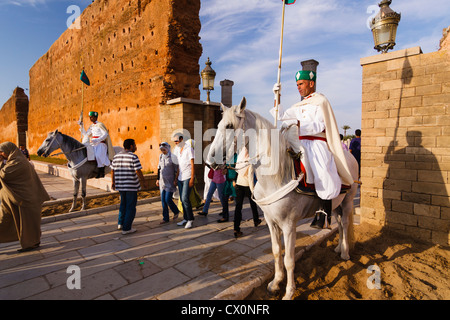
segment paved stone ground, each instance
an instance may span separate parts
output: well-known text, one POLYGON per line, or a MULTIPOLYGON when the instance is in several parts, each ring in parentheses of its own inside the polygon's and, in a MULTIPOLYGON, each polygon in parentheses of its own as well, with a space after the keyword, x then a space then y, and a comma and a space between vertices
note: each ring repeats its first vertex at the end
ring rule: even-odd
MULTIPOLYGON (((187 229, 177 226, 175 220, 161 226, 162 212, 160 199, 150 199, 139 203, 134 226, 138 232, 124 236, 117 229, 117 206, 89 210, 76 214, 59 215, 57 219, 51 217, 43 219, 41 246, 38 250, 18 254, 19 243, 0 244, 0 299, 77 299, 84 300, 107 299, 198 300, 221 299, 243 299, 257 286, 273 275, 273 262, 269 231, 264 221, 259 227, 254 227, 248 202, 244 206, 242 228, 244 236, 236 240, 233 236, 233 221, 234 205, 230 202, 230 223, 217 223, 221 209, 218 202, 214 202, 207 217, 195 215, 194 229, 187 229), (73 274, 67 272, 71 265, 79 266, 81 274, 81 289, 68 290, 67 281, 73 274)), ((301 256, 302 252, 337 230, 334 222, 332 230, 316 230, 309 228, 310 218, 299 222, 297 230, 297 257, 301 256)))
MULTIPOLYGON (((72 198, 73 194, 73 181, 68 179, 62 178, 40 171, 36 171, 41 181, 45 187, 48 193, 53 200, 72 198)), ((86 190, 88 196, 103 194, 105 193, 105 190, 100 189, 87 185, 86 190)), ((81 186, 78 194, 81 198, 81 186)))

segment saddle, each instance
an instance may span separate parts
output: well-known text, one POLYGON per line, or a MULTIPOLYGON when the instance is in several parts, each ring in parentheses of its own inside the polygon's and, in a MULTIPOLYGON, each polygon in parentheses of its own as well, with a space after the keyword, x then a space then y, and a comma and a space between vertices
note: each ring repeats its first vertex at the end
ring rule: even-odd
POLYGON ((88 161, 96 161, 93 147, 91 145, 89 142, 87 142, 83 144, 87 147, 86 148, 88 161))

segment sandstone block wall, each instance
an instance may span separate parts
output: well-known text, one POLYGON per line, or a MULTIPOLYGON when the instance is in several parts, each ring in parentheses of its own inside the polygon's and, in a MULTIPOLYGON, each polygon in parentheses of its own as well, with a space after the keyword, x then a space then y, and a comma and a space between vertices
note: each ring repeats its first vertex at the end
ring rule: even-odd
POLYGON ((1 142, 9 141, 14 143, 18 146, 22 144, 26 145, 26 134, 28 127, 28 116, 29 102, 28 97, 25 93, 23 88, 17 87, 14 91, 10 99, 4 104, 0 110, 0 116, 1 138, 1 142))
POLYGON ((30 71, 30 106, 28 135, 30 151, 34 153, 50 131, 58 130, 76 138, 81 139, 77 123, 81 110, 82 83, 79 79, 83 67, 92 85, 84 88, 84 118, 85 128, 89 126, 88 111, 99 111, 99 120, 108 127, 114 145, 122 145, 124 139, 134 138, 138 146, 137 153, 145 169, 155 170, 158 162, 160 135, 160 116, 161 108, 168 100, 178 97, 197 99, 201 96, 198 88, 200 81, 198 61, 202 52, 199 36, 201 26, 199 18, 200 0, 96 0, 79 16, 81 29, 68 29, 35 64, 30 71))
POLYGON ((450 106, 450 54, 444 47, 439 51, 423 55, 418 47, 361 59, 363 70, 362 103, 362 128, 361 213, 363 221, 384 225, 403 231, 421 239, 445 245, 449 245, 450 213, 450 106))

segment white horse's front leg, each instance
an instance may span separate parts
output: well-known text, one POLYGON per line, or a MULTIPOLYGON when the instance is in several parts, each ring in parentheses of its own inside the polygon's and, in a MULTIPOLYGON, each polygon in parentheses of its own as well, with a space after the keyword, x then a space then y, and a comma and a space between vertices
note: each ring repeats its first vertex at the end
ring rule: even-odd
POLYGON ((281 257, 282 252, 281 243, 281 231, 279 227, 274 224, 271 220, 266 218, 269 227, 271 238, 272 248, 272 252, 274 257, 275 271, 274 279, 270 282, 267 288, 269 294, 276 294, 279 290, 279 283, 283 280, 284 276, 283 268, 282 255, 281 257))
POLYGON ((283 231, 284 235, 285 245, 285 253, 284 262, 286 270, 287 275, 287 279, 286 292, 282 300, 291 300, 296 288, 294 276, 295 262, 295 250, 296 234, 296 230, 295 225, 287 228, 283 231))

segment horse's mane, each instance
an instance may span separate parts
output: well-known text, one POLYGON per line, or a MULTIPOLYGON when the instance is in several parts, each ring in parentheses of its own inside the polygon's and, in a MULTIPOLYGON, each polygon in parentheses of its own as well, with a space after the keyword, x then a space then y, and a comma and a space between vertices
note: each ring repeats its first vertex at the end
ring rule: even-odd
MULTIPOLYGON (((292 160, 286 151, 287 149, 287 142, 283 134, 277 130, 276 132, 279 133, 278 140, 278 146, 272 146, 272 129, 277 129, 274 125, 266 119, 257 113, 246 109, 246 117, 250 116, 255 118, 255 130, 259 133, 261 128, 265 134, 259 135, 257 136, 262 140, 258 142, 258 152, 270 158, 270 162, 265 171, 265 174, 274 176, 275 183, 277 183, 280 187, 292 179, 293 165, 292 160), (277 155, 271 154, 273 152, 279 153, 277 155)), ((266 163, 268 162, 266 158, 266 163)))
POLYGON ((72 137, 69 136, 60 132, 59 132, 63 138, 63 140, 73 151, 73 149, 77 149, 83 147, 83 144, 77 140, 72 137))

